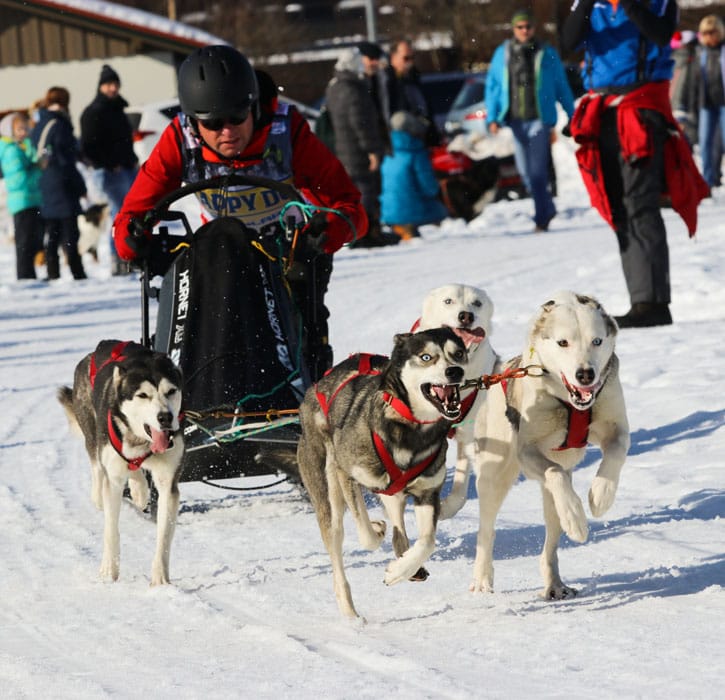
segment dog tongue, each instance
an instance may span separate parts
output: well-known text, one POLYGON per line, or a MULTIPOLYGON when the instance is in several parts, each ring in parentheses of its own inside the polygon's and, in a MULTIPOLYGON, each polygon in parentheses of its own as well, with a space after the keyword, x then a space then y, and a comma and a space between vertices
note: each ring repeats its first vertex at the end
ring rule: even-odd
POLYGON ((151 449, 152 453, 156 454, 165 452, 169 446, 169 436, 167 432, 157 430, 151 427, 151 449))
POLYGON ((485 337, 485 329, 478 327, 474 329, 460 328, 453 328, 454 331, 467 347, 469 347, 473 344, 477 344, 483 341, 485 337))
POLYGON ((431 388, 441 402, 445 403, 455 396, 455 388, 452 386, 447 386, 433 385, 431 388))

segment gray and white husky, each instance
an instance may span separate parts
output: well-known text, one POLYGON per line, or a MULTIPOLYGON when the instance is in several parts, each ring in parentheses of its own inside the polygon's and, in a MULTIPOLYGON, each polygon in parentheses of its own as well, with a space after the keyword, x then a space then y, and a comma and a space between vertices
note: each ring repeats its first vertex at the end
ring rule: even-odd
POLYGON ((384 579, 388 586, 411 578, 422 579, 428 577, 423 565, 434 550, 441 491, 446 471, 446 433, 460 414, 459 384, 463 381, 467 353, 464 343, 449 329, 441 328, 413 334, 396 335, 392 356, 355 355, 339 364, 308 390, 300 408, 302 435, 298 447, 298 461, 302 479, 313 504, 324 544, 332 561, 334 589, 341 614, 358 618, 345 574, 342 556, 344 507, 350 508, 362 547, 373 551, 381 544, 386 532, 385 520, 371 521, 364 501, 362 486, 378 494, 393 526, 392 544, 397 558, 388 565, 384 579), (406 497, 413 497, 419 539, 411 548, 403 521, 406 497))
POLYGON ((178 484, 184 447, 179 423, 182 398, 182 374, 166 355, 152 351, 137 343, 114 340, 100 341, 95 351, 85 356, 76 367, 73 388, 65 386, 58 389, 58 399, 66 411, 71 427, 82 434, 91 464, 92 485, 91 496, 93 503, 104 512, 104 542, 100 576, 105 579, 118 580, 120 565, 119 515, 124 488, 128 483, 134 505, 143 510, 148 504, 149 490, 144 471, 150 472, 158 493, 156 550, 151 571, 151 585, 169 584, 169 556, 179 504, 178 484))
POLYGON ((540 365, 540 372, 492 388, 476 420, 475 435, 477 443, 476 471, 480 516, 472 591, 493 591, 493 547, 495 519, 503 501, 521 470, 528 478, 537 480, 541 487, 546 535, 539 565, 545 583, 541 596, 547 599, 561 599, 575 595, 577 591, 563 583, 559 574, 557 550, 562 531, 575 542, 584 542, 588 536, 588 523, 584 507, 572 484, 572 472, 584 457, 587 443, 593 443, 602 449, 602 459, 589 491, 589 508, 595 518, 604 515, 614 502, 620 474, 630 445, 629 429, 615 351, 617 325, 594 298, 566 291, 558 293, 540 307, 532 320, 522 355, 506 363, 502 372, 529 365, 540 365))
MULTIPOLYGON (((451 328, 465 344, 468 352, 468 362, 465 369, 465 380, 477 379, 493 373, 500 365, 500 359, 494 351, 490 341, 494 305, 487 293, 482 289, 465 284, 449 284, 432 289, 423 300, 421 317, 413 327, 417 330, 444 327, 451 328)), ((475 446, 474 439, 475 418, 486 399, 488 391, 471 387, 461 389, 462 416, 455 426, 454 435, 457 445, 457 459, 451 491, 441 504, 441 519, 447 519, 455 515, 466 502, 470 472, 474 463, 475 446)))

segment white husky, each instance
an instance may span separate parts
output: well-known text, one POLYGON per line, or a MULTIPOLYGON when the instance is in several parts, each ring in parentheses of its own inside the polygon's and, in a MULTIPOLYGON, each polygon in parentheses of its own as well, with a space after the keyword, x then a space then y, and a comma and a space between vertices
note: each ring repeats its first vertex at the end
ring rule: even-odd
MULTIPOLYGON (((440 327, 449 327, 462 339, 467 348, 469 361, 465 368, 465 379, 475 379, 494 372, 500 361, 492 347, 489 339, 492 329, 493 303, 485 291, 472 286, 460 284, 449 284, 431 290, 424 299, 421 318, 416 323, 414 330, 424 330, 440 327)), ((441 519, 450 518, 458 512, 466 501, 470 471, 474 463, 474 433, 475 417, 486 399, 487 391, 473 387, 461 390, 463 417, 454 430, 457 443, 457 462, 451 492, 441 504, 441 519)))
POLYGON ((541 366, 540 376, 530 376, 510 381, 500 389, 492 388, 482 410, 478 414, 475 430, 477 444, 476 469, 480 516, 472 591, 492 591, 494 525, 499 508, 521 469, 527 477, 538 480, 541 486, 546 535, 540 562, 544 583, 542 598, 561 599, 575 595, 577 591, 563 584, 558 569, 557 547, 563 531, 575 542, 584 542, 588 536, 588 524, 583 505, 572 486, 572 471, 583 458, 587 442, 601 446, 602 460, 589 492, 589 504, 592 515, 601 517, 613 504, 620 474, 630 443, 624 398, 618 375, 618 357, 614 354, 617 325, 595 299, 570 292, 560 292, 540 307, 531 324, 523 355, 507 362, 503 370, 534 364, 541 366))

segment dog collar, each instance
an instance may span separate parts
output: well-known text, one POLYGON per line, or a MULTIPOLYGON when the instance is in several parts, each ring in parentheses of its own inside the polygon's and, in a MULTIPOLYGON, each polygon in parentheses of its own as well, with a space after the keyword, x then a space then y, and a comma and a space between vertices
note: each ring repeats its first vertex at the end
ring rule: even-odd
POLYGON ((150 451, 140 457, 130 459, 123 454, 123 444, 122 439, 116 427, 110 409, 107 415, 107 426, 111 445, 115 450, 128 464, 129 470, 134 471, 138 470, 146 459, 153 453, 150 451))
POLYGON ((390 478, 390 484, 385 490, 374 490, 375 493, 383 495, 395 495, 405 488, 409 483, 427 469, 438 457, 441 451, 442 446, 434 453, 416 465, 409 469, 403 471, 398 467, 389 451, 378 433, 373 432, 372 437, 376 452, 379 458, 390 478))
POLYGON ((109 357, 97 368, 96 363, 95 353, 91 354, 89 369, 89 379, 91 388, 93 390, 97 373, 109 364, 122 361, 126 358, 122 355, 125 348, 129 345, 130 341, 123 342, 120 342, 114 346, 109 357))

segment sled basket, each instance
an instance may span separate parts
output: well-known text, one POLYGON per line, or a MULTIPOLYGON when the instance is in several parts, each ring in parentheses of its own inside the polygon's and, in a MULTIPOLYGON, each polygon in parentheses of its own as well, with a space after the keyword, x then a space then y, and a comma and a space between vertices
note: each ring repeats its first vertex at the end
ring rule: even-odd
POLYGON ((238 219, 227 217, 216 218, 192 232, 185 213, 168 209, 175 202, 202 189, 225 188, 233 184, 267 188, 290 201, 303 201, 296 189, 264 178, 234 175, 208 179, 179 189, 160 202, 147 216, 145 221, 181 221, 185 235, 175 235, 163 224, 152 237, 152 251, 142 276, 143 341, 146 346, 168 354, 184 374, 184 431, 185 451, 181 481, 205 481, 282 473, 297 477, 296 448, 300 437, 297 409, 312 379, 309 367, 306 299, 315 292, 313 273, 303 289, 290 284, 284 276, 295 230, 305 223, 304 211, 289 220, 289 226, 268 227, 263 233, 247 227, 238 219), (158 299, 155 333, 149 334, 149 298, 158 299))

